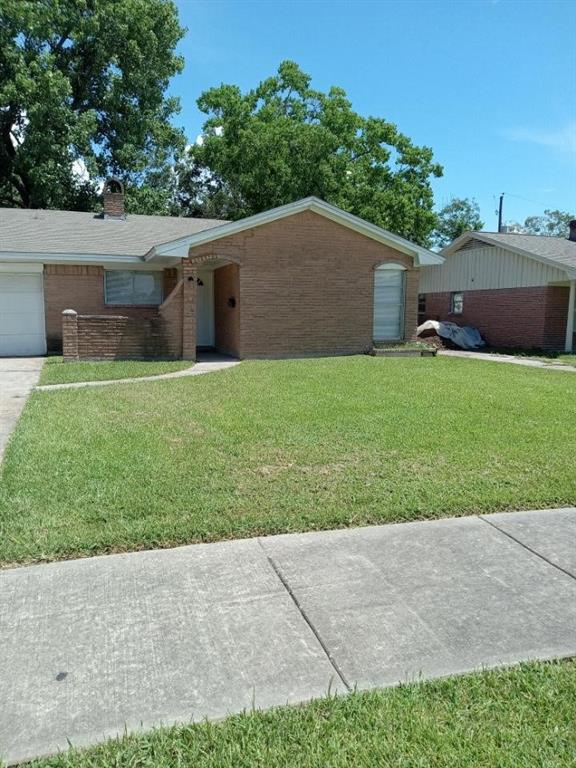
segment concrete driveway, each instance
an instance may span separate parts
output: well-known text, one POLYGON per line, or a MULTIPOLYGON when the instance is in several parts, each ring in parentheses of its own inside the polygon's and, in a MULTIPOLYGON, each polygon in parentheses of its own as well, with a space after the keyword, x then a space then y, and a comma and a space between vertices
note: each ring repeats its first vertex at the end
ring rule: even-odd
POLYGON ((0 462, 9 438, 15 426, 31 390, 38 382, 44 358, 0 358, 0 462))
POLYGON ((171 723, 219 717, 248 708, 299 702, 331 692, 387 685, 402 681, 460 673, 483 667, 576 654, 576 509, 570 508, 271 537, 93 558, 0 571, 0 754, 9 764, 66 749, 69 743, 86 746, 121 732, 171 723))

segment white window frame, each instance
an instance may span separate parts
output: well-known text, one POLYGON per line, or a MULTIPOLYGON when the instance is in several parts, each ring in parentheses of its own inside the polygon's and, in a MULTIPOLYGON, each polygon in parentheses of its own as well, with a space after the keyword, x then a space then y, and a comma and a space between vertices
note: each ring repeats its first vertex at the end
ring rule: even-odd
POLYGON ((402 341, 405 336, 406 279, 407 267, 401 263, 395 262, 387 262, 377 265, 374 269, 373 299, 374 305, 373 312, 375 313, 376 306, 375 302, 376 276, 379 271, 386 270, 394 270, 402 273, 401 289, 402 291, 401 301, 399 305, 400 324, 398 337, 392 338, 380 338, 376 333, 375 328, 373 328, 373 341, 378 342, 395 342, 402 341))
POLYGON ((104 271, 104 301, 107 306, 157 306, 163 302, 163 272, 150 270, 122 270, 112 269, 104 271), (131 300, 113 301, 109 300, 108 291, 108 285, 107 276, 114 274, 130 275, 133 278, 137 276, 150 275, 159 280, 160 293, 158 302, 149 301, 141 302, 131 300))
POLYGON ((451 293, 450 303, 451 301, 450 309, 450 313, 454 315, 462 315, 464 308, 464 292, 460 291, 455 291, 451 293), (455 309, 456 305, 459 305, 460 309, 455 309), (460 297, 457 300, 456 297, 460 297))

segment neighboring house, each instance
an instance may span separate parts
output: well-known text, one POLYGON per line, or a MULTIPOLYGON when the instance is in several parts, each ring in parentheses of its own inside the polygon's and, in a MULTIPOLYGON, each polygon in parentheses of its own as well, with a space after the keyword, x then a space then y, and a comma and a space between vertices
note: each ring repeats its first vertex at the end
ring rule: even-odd
POLYGON ((400 341, 411 337, 416 327, 419 267, 442 262, 442 257, 318 199, 309 198, 235 222, 152 216, 124 215, 122 186, 114 179, 104 185, 104 214, 40 210, 0 209, 0 355, 39 355, 64 348, 65 358, 157 357, 194 359, 198 347, 209 347, 241 358, 360 353, 370 350, 374 341, 400 341))
POLYGON ((444 264, 423 271, 420 288, 419 307, 419 322, 429 318, 477 327, 489 345, 573 351, 574 347, 574 321, 576 286, 576 221, 573 221, 568 239, 545 236, 479 232, 466 232, 440 252, 445 258, 444 264))

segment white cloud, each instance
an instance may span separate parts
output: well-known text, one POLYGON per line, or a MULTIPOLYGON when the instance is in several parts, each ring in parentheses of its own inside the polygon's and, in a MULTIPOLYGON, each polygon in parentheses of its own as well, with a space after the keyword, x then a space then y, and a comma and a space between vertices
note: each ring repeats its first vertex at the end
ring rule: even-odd
MULTIPOLYGON (((196 138, 195 140, 195 144, 201 147, 204 143, 204 138, 203 134, 199 134, 196 138)), ((223 134, 223 126, 217 126, 216 128, 215 126, 213 133, 217 136, 222 136, 223 134)))
POLYGON ((81 157, 73 162, 72 167, 72 173, 78 180, 82 182, 89 181, 90 175, 87 168, 85 163, 81 157))
POLYGON ((511 140, 531 143, 550 148, 572 155, 576 160, 576 121, 574 121, 555 131, 541 131, 525 128, 520 128, 509 131, 507 135, 511 140))

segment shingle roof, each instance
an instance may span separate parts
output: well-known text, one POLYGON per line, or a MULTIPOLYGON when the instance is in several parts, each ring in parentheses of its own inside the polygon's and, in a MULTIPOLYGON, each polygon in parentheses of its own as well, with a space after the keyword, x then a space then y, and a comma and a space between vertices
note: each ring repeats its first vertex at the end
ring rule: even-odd
POLYGON ((92 213, 60 211, 0 208, 0 252, 61 254, 66 253, 118 256, 143 256, 155 245, 196 233, 226 223, 216 219, 185 218, 137 215, 128 215, 125 220, 104 219, 92 213))
POLYGON ((563 267, 570 269, 576 269, 576 242, 563 238, 548 236, 505 233, 477 232, 468 232, 444 250, 453 252, 458 249, 453 247, 460 241, 460 245, 466 240, 474 238, 503 247, 508 247, 517 252, 522 252, 526 255, 532 255, 536 258, 552 261, 563 267))

